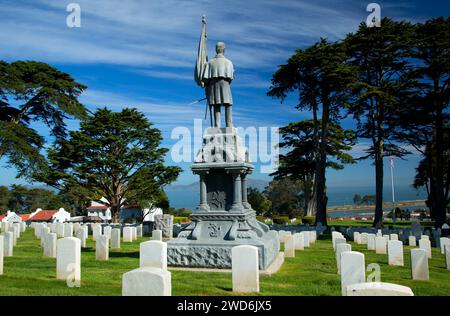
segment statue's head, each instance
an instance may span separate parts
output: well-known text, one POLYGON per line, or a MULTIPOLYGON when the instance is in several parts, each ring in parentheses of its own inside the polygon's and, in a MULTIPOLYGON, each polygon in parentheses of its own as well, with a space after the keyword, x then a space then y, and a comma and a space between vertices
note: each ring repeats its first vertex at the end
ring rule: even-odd
POLYGON ((219 54, 224 54, 225 50, 225 43, 221 42, 217 42, 216 47, 216 53, 219 54))

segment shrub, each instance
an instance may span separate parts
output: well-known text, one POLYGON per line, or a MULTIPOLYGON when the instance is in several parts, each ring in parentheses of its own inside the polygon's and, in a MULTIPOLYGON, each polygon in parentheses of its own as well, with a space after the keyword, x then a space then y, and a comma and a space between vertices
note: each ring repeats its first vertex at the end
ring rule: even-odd
POLYGON ((315 221, 315 216, 306 216, 302 218, 303 225, 304 224, 314 225, 315 221))
POLYGON ((289 217, 287 216, 275 216, 277 217, 273 217, 273 222, 276 224, 287 224, 289 221, 289 217))
POLYGON ((264 223, 265 222, 265 218, 262 216, 257 215, 256 218, 258 221, 264 223))
POLYGON ((174 219, 174 223, 180 224, 185 223, 190 221, 189 218, 190 217, 182 216, 175 216, 174 219))

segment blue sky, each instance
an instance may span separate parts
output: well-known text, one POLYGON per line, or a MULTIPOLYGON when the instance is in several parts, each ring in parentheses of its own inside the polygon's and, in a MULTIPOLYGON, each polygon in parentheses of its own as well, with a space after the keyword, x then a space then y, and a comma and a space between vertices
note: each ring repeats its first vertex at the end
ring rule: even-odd
MULTIPOLYGON (((170 148, 177 140, 170 138, 173 127, 182 126, 192 129, 194 119, 201 119, 204 114, 204 103, 188 105, 192 101, 202 98, 204 93, 193 81, 193 71, 201 25, 201 15, 206 13, 209 55, 213 56, 214 44, 220 40, 227 44, 226 56, 234 62, 236 79, 232 84, 235 125, 242 127, 275 127, 310 117, 309 113, 295 111, 296 97, 291 97, 282 104, 266 96, 272 74, 296 49, 312 44, 321 37, 336 40, 355 30, 367 17, 366 7, 369 1, 290 0, 218 1, 191 0, 187 1, 81 0, 76 1, 36 0, 30 1, 0 0, 0 40, 2 47, 0 58, 7 61, 22 60, 37 60, 46 62, 70 74, 90 88, 79 99, 91 110, 106 106, 117 111, 124 107, 135 107, 144 112, 155 125, 162 130, 164 138, 163 145, 170 148), (66 23, 66 5, 75 1, 81 5, 81 28, 67 28, 66 23)), ((421 21, 450 12, 448 1, 377 1, 381 6, 381 14, 398 20, 421 21)), ((370 186, 374 181, 374 171, 369 160, 338 171, 328 171, 328 186, 370 186)), ((406 185, 411 183, 420 156, 413 154, 405 161, 396 161, 396 183, 406 185)), ((2 159, 0 185, 27 182, 15 178, 15 169, 6 167, 6 162, 2 159)), ((177 183, 187 184, 197 180, 191 173, 188 163, 180 163, 184 171, 177 183)), ((351 152, 358 156, 367 145, 363 139, 351 152)), ((252 178, 269 180, 268 175, 259 172, 258 167, 252 178)), ((39 132, 52 141, 45 126, 35 125, 39 132)), ((69 121, 68 128, 75 129, 79 125, 76 121, 69 121)), ((388 165, 386 161, 386 186, 390 183, 388 165)), ((344 127, 352 127, 352 120, 347 120, 344 127)), ((173 164, 169 156, 166 162, 173 164)))

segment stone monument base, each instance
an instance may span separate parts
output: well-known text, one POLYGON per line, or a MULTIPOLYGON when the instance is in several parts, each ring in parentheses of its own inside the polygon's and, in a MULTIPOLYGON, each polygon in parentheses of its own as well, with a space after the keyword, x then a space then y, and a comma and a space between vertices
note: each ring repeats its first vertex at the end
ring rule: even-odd
POLYGON ((247 187, 246 176, 252 172, 254 166, 249 163, 247 151, 235 128, 211 128, 206 131, 203 141, 203 146, 197 155, 195 163, 191 167, 192 171, 200 176, 200 202, 196 210, 191 215, 191 224, 180 231, 177 238, 167 243, 168 261, 168 266, 183 267, 224 269, 231 268, 232 261, 231 254, 231 249, 236 246, 243 245, 251 245, 258 248, 260 270, 264 270, 272 264, 279 254, 279 240, 277 232, 269 230, 268 226, 256 220, 256 213, 247 200, 247 187))

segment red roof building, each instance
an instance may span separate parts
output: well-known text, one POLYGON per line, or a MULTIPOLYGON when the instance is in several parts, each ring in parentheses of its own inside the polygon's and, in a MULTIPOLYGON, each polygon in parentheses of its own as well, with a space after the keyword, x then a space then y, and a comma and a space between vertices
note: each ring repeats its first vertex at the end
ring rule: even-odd
POLYGON ((40 211, 35 214, 27 219, 30 221, 51 221, 54 215, 55 214, 59 211, 57 210, 44 210, 40 211))
POLYGON ((23 220, 21 221, 25 221, 29 220, 31 214, 18 214, 18 216, 23 220))

